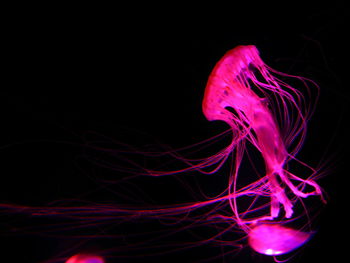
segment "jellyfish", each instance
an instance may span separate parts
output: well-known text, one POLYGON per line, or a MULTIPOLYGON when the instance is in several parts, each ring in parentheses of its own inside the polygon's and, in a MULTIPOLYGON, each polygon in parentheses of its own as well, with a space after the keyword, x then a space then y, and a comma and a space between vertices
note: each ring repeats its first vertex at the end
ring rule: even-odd
POLYGON ((250 246, 256 251, 262 254, 274 256, 277 255, 281 255, 289 252, 297 248, 302 245, 310 238, 310 234, 306 232, 296 230, 276 224, 262 224, 257 226, 250 231, 248 238, 250 246))
MULTIPOLYGON (((280 216, 282 207, 286 219, 293 217, 293 203, 300 198, 305 198, 311 195, 319 195, 324 202, 321 187, 311 178, 303 179, 292 173, 285 168, 290 160, 296 160, 295 156, 302 145, 305 135, 307 122, 312 110, 306 103, 301 92, 279 79, 275 75, 298 78, 305 83, 307 79, 284 74, 276 71, 267 66, 262 60, 256 47, 252 45, 246 46, 239 46, 227 52, 214 68, 209 78, 206 88, 202 106, 205 117, 210 121, 220 120, 228 124, 232 132, 232 141, 222 154, 223 158, 232 152, 236 152, 235 168, 230 176, 229 193, 232 210, 234 212, 237 223, 249 233, 249 243, 255 251, 269 255, 283 254, 295 249, 308 240, 309 234, 276 225, 260 225, 250 228, 245 227, 250 224, 254 226, 257 222, 265 220, 272 220, 280 216), (252 144, 262 155, 265 166, 265 175, 261 179, 242 189, 236 189, 239 168, 246 141, 252 144), (270 197, 270 214, 250 219, 245 219, 239 214, 236 201, 240 195, 252 194, 270 197), (287 191, 291 192, 297 199, 292 199, 288 196, 287 191), (303 191, 307 186, 311 187, 313 191, 303 191), (293 142, 294 149, 288 149, 293 142), (279 128, 278 122, 284 126, 279 128), (286 133, 282 136, 282 129, 286 133)), ((315 176, 315 170, 310 177, 315 176)))
POLYGON ((77 254, 69 258, 66 262, 67 263, 104 263, 104 261, 102 258, 102 257, 95 255, 81 254, 77 254))
MULTIPOLYGON (((252 45, 236 47, 226 53, 217 63, 209 76, 202 103, 202 111, 208 121, 223 121, 230 127, 223 133, 231 136, 228 145, 209 157, 196 159, 186 158, 179 154, 179 149, 158 153, 138 150, 123 143, 115 144, 121 149, 111 149, 91 143, 83 145, 88 149, 110 153, 114 156, 127 155, 126 162, 133 167, 109 166, 106 161, 100 164, 133 175, 119 180, 127 182, 145 176, 156 178, 163 176, 181 176, 186 172, 195 172, 200 175, 224 176, 218 171, 229 162, 230 168, 224 189, 213 197, 203 194, 194 201, 165 205, 145 205, 89 202, 82 201, 78 205, 73 202, 71 204, 56 202, 47 207, 32 207, 20 205, 0 204, 1 209, 9 213, 26 213, 33 217, 47 216, 75 220, 80 229, 82 220, 88 226, 99 224, 137 222, 138 219, 154 219, 167 225, 179 226, 180 231, 187 231, 194 227, 211 227, 215 224, 218 232, 197 242, 186 242, 189 247, 199 246, 206 243, 215 242, 221 246, 234 246, 234 242, 224 239, 237 229, 246 235, 247 244, 256 252, 270 256, 277 256, 289 253, 305 244, 313 234, 304 228, 296 229, 287 224, 297 218, 295 206, 300 203, 307 210, 302 200, 310 196, 316 196, 326 203, 323 191, 316 181, 322 174, 319 170, 312 167, 297 158, 297 154, 301 148, 306 137, 307 124, 315 108, 319 88, 315 82, 306 78, 287 74, 272 69, 263 62, 256 47, 252 45), (172 170, 150 169, 128 159, 134 153, 146 158, 156 158, 167 155, 181 161, 185 168, 172 170), (244 185, 240 184, 241 168, 244 160, 252 148, 257 152, 263 161, 264 170, 256 172, 256 179, 252 182, 244 185), (303 167, 301 175, 290 169, 294 162, 303 167), (284 81, 289 78, 298 81, 303 85, 297 88, 284 81), (243 208, 240 200, 247 197, 252 198, 243 208)), ((128 243, 107 252, 137 251, 137 246, 142 246, 146 251, 149 232, 136 235, 141 238, 145 237, 145 242, 128 243)), ((67 263, 100 263, 104 262, 100 256, 78 254, 68 259, 67 263)), ((202 146, 210 139, 186 148, 202 146)), ((103 235, 93 235, 94 239, 103 235)), ((175 250, 185 245, 177 245, 175 250)), ((254 162, 248 158, 253 167, 254 162)), ((161 231, 163 236, 169 236, 161 231)), ((156 238, 150 238, 153 242, 156 238)))

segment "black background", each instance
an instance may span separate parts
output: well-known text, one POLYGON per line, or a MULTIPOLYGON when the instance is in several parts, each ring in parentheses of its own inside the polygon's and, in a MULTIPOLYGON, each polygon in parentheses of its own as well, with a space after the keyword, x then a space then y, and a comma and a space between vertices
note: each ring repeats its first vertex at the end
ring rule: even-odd
MULTIPOLYGON (((1 93, 1 129, 0 133, 1 175, 1 202, 40 206, 61 198, 77 196, 91 187, 91 170, 87 174, 76 167, 77 157, 81 152, 79 145, 90 131, 135 144, 146 145, 147 139, 152 138, 174 148, 185 146, 213 136, 227 128, 224 124, 207 122, 201 111, 201 102, 207 78, 215 64, 227 50, 242 44, 252 44, 257 46, 264 61, 272 67, 287 73, 304 76, 316 81, 321 89, 321 96, 314 117, 311 121, 307 141, 301 155, 303 159, 316 167, 322 161, 330 160, 331 168, 328 175, 319 182, 329 195, 329 202, 317 222, 318 232, 306 247, 291 262, 328 262, 336 258, 344 260, 349 256, 341 248, 347 223, 346 196, 341 190, 347 180, 346 162, 348 106, 350 98, 348 89, 347 10, 342 2, 332 1, 332 3, 282 6, 260 4, 209 6, 207 13, 199 7, 150 6, 124 7, 66 6, 48 7, 38 6, 19 7, 9 10, 11 14, 5 21, 4 43, 3 78, 1 93), (150 136, 141 137, 135 138, 140 132, 150 136)), ((4 257, 10 262, 41 262, 55 255, 71 241, 40 236, 40 222, 33 222, 36 234, 23 234, 20 228, 24 223, 14 215, 8 216, 1 214, 1 223, 4 257)), ((191 262, 194 253, 207 253, 199 249, 194 252, 171 254, 160 257, 146 258, 144 262, 172 261, 191 262)), ((236 262, 273 262, 270 258, 259 256, 250 251, 225 260, 236 262)), ((106 172, 101 168, 95 168, 94 175, 106 172)), ((220 256, 215 262, 227 262, 220 256)))

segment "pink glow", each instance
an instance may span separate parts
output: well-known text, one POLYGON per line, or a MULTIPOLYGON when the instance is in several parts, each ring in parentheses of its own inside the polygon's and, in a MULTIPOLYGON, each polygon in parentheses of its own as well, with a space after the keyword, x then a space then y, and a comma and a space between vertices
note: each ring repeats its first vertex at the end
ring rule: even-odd
POLYGON ((288 253, 304 244, 309 238, 311 234, 299 231, 298 231, 278 225, 273 225, 263 224, 255 227, 251 230, 248 236, 249 244, 254 250, 262 254, 269 255, 279 255, 283 254, 288 253))
POLYGON ((78 254, 73 256, 66 261, 66 263, 103 263, 105 262, 100 256, 92 255, 78 254))

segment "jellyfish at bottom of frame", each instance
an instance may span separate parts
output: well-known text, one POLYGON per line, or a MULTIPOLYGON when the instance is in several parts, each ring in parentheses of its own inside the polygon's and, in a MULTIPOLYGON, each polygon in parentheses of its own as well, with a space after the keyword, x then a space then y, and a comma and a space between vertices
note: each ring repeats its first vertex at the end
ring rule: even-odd
POLYGON ((275 224, 262 224, 255 227, 249 232, 248 236, 248 240, 250 247, 259 253, 271 256, 285 254, 290 252, 296 249, 301 246, 308 241, 312 234, 296 230, 279 225, 275 224))
POLYGON ((100 256, 94 255, 82 254, 78 254, 69 258, 66 262, 67 263, 105 263, 105 261, 100 256))

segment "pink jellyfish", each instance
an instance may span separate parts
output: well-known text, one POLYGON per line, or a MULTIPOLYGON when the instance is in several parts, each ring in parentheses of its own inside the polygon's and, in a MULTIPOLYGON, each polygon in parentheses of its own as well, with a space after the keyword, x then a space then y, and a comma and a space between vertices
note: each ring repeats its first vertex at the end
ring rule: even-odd
MULTIPOLYGON (((229 146, 220 153, 220 158, 226 158, 231 152, 235 152, 234 170, 230 176, 229 191, 229 199, 236 221, 248 234, 250 246, 259 253, 270 255, 275 255, 287 253, 298 247, 308 240, 309 234, 278 225, 258 224, 259 221, 276 219, 281 214, 280 207, 283 207, 285 218, 291 218, 293 214, 293 204, 301 198, 305 198, 311 195, 320 195, 323 201, 321 187, 311 178, 316 176, 318 172, 312 169, 312 175, 307 179, 303 179, 288 171, 285 167, 290 160, 296 160, 295 155, 300 148, 305 137, 306 125, 312 109, 307 106, 300 91, 290 86, 274 76, 293 77, 276 71, 268 67, 261 59, 256 46, 251 45, 247 46, 239 46, 227 52, 224 56, 216 65, 209 78, 203 102, 203 113, 209 121, 220 120, 226 122, 232 130, 232 140, 229 146), (263 157, 265 165, 265 175, 255 182, 241 189, 236 188, 239 168, 245 148, 246 140, 257 148, 263 157), (270 214, 248 219, 244 218, 250 212, 239 214, 236 198, 245 195, 270 196, 270 214), (313 191, 303 191, 307 186, 311 187, 313 191), (293 143, 294 149, 288 149, 293 143), (297 198, 291 198, 291 193, 297 198)), ((296 77, 303 82, 308 81, 304 78, 296 77)))
MULTIPOLYGON (((296 230, 285 224, 300 217, 295 213, 297 204, 304 206, 306 217, 310 216, 302 199, 312 196, 318 196, 325 202, 321 188, 315 181, 321 176, 320 171, 297 159, 296 155, 301 148, 306 134, 307 123, 314 109, 314 104, 308 101, 305 95, 311 98, 318 96, 318 86, 312 81, 305 78, 285 74, 272 69, 263 62, 255 46, 239 46, 227 52, 214 68, 209 77, 202 106, 205 117, 210 121, 223 121, 229 125, 232 138, 226 147, 212 156, 202 159, 184 159, 175 151, 167 151, 171 156, 175 156, 186 164, 185 168, 172 171, 151 170, 142 168, 145 173, 135 172, 136 163, 132 162, 132 169, 121 167, 120 171, 133 173, 132 179, 144 174, 153 176, 176 175, 186 171, 196 171, 206 174, 216 174, 231 156, 231 169, 228 178, 228 186, 219 194, 214 197, 205 196, 204 200, 165 206, 139 206, 89 203, 81 206, 71 206, 29 207, 17 205, 1 204, 3 210, 29 213, 33 216, 51 216, 75 218, 79 221, 84 220, 89 223, 114 221, 122 224, 130 219, 134 221, 139 218, 154 218, 158 220, 188 222, 189 224, 180 228, 185 230, 196 224, 200 226, 212 226, 213 222, 219 224, 223 223, 225 227, 209 238, 201 240, 197 245, 212 241, 230 245, 234 242, 225 242, 223 236, 231 233, 233 228, 242 229, 247 236, 249 246, 258 253, 273 256, 289 253, 309 240, 311 233, 303 230, 296 230), (252 146, 259 152, 263 159, 265 168, 263 172, 256 172, 258 179, 252 183, 240 184, 239 173, 244 157, 248 156, 252 146), (290 78, 300 81, 303 85, 298 89, 292 87, 281 79, 290 78), (291 168, 293 163, 302 168, 302 175, 308 170, 309 176, 296 175, 291 168), (315 94, 308 85, 316 87, 315 94), (204 216, 200 211, 208 211, 204 216), (212 207, 209 211, 203 207, 212 207), (191 213, 196 209, 200 213, 191 213), (306 93, 301 90, 304 86, 306 93)), ((96 256, 79 254, 70 258, 66 263, 104 263, 103 258, 96 256)), ((138 152, 143 156, 154 157, 157 153, 138 152)), ((87 147, 99 151, 104 149, 98 146, 88 145, 87 147)), ((135 153, 135 147, 130 151, 122 149, 120 153, 135 153)), ((129 250, 135 249, 133 245, 128 244, 125 248, 129 250)), ((123 251, 123 246, 112 251, 123 251)), ((254 162, 247 158, 254 168, 254 162)), ((147 242, 141 243, 141 244, 147 247, 147 242)), ((188 242, 192 247, 195 243, 188 242)), ((119 145, 125 148, 125 143, 119 145)), ((109 148, 105 152, 111 152, 109 148)))
POLYGON ((299 231, 289 228, 278 225, 273 225, 263 224, 255 227, 250 231, 249 236, 249 243, 252 248, 256 251, 262 254, 271 255, 277 255, 284 254, 291 251, 295 249, 306 242, 309 238, 310 234, 305 232, 299 231))
POLYGON ((67 263, 103 263, 105 262, 102 257, 94 255, 82 254, 78 254, 69 258, 66 262, 67 263))

